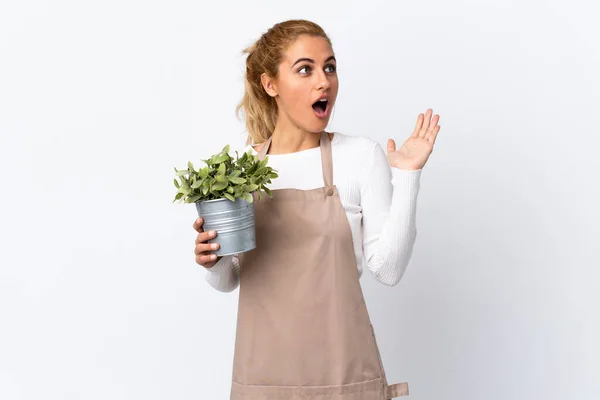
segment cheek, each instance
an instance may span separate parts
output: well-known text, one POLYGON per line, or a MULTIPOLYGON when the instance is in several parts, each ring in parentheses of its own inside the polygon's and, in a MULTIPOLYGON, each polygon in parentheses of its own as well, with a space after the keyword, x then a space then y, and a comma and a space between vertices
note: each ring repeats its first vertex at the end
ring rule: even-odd
POLYGON ((287 84, 285 88, 281 88, 280 94, 282 105, 289 114, 304 113, 310 101, 310 86, 308 86, 302 82, 287 84))

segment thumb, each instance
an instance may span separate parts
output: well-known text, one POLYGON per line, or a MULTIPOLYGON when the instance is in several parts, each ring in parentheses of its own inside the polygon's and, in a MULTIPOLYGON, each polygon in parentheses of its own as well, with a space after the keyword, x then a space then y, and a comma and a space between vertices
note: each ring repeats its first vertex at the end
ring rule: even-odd
POLYGON ((396 151, 396 145, 394 140, 392 139, 388 139, 387 146, 387 151, 388 153, 396 151))

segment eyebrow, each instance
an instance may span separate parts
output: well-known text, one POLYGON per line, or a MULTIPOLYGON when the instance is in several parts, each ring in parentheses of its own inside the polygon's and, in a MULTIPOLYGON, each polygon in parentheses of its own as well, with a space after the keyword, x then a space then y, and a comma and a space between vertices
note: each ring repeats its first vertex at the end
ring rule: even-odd
MULTIPOLYGON (((315 62, 315 61, 309 58, 301 58, 297 60, 292 66, 293 67, 297 64, 301 62, 309 62, 314 64, 315 62)), ((324 61, 327 62, 332 61, 332 60, 337 62, 337 61, 334 55, 331 56, 324 61)))

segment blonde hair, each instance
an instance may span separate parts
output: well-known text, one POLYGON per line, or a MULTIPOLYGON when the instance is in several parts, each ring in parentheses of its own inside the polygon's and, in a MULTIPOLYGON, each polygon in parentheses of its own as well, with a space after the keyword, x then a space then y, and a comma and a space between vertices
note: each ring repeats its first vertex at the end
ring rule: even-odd
POLYGON ((238 117, 243 109, 246 128, 248 132, 248 145, 252 142, 256 144, 264 143, 273 133, 278 118, 278 108, 275 99, 266 93, 261 82, 261 75, 265 73, 272 78, 278 78, 278 68, 286 49, 301 35, 305 34, 325 38, 331 46, 331 41, 322 28, 314 22, 303 20, 288 20, 275 25, 262 35, 254 44, 243 50, 243 54, 247 54, 244 84, 245 88, 243 97, 236 109, 238 117))

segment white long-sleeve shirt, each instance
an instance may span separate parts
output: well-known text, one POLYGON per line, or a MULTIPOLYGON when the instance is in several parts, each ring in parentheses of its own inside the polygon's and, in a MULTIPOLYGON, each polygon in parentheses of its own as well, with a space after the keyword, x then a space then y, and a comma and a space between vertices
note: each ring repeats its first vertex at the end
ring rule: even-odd
MULTIPOLYGON (((333 183, 337 186, 341 202, 344 208, 351 228, 355 255, 360 277, 365 266, 379 282, 391 286, 396 285, 402 277, 411 257, 416 235, 416 209, 421 170, 406 170, 390 167, 385 151, 379 143, 369 138, 335 133, 332 143, 333 173, 333 183)), ((287 154, 268 154, 269 164, 280 175, 268 186, 271 190, 290 188, 306 190, 324 187, 320 147, 287 154)), ((206 280, 214 288, 223 292, 230 292, 238 287, 240 266, 237 254, 222 257, 212 268, 207 269, 206 280)), ((252 150, 253 154, 258 154, 249 144, 242 151, 252 150)))

